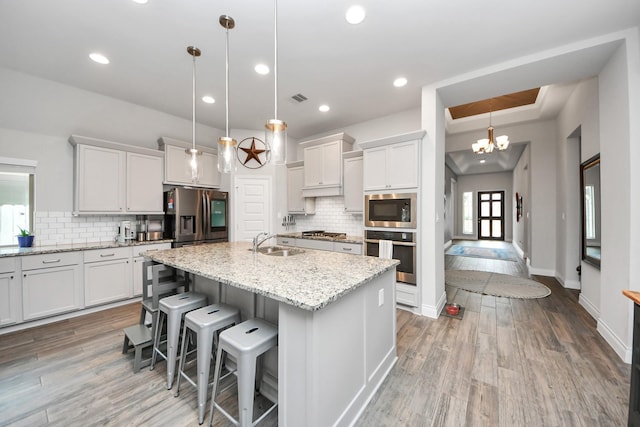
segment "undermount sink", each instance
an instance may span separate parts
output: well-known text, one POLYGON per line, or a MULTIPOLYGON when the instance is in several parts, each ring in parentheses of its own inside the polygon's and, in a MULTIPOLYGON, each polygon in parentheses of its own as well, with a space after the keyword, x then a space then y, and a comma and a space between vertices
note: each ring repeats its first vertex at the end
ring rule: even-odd
POLYGON ((299 254, 304 252, 304 250, 296 248, 291 248, 275 246, 267 246, 265 247, 261 247, 256 251, 266 255, 275 256, 282 256, 284 257, 299 254))

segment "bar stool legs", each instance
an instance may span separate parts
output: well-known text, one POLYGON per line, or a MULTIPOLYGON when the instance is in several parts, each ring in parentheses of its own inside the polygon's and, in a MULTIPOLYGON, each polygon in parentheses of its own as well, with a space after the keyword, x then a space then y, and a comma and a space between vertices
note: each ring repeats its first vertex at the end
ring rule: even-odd
POLYGON ((186 313, 184 325, 181 352, 175 396, 179 395, 181 381, 182 377, 198 389, 198 416, 199 424, 203 423, 205 414, 207 397, 209 386, 209 377, 213 345, 217 333, 221 330, 240 322, 240 313, 238 309, 224 304, 214 304, 186 313), (197 337, 197 379, 195 383, 185 372, 185 368, 187 353, 187 338, 189 331, 193 331, 197 337))
POLYGON ((220 334, 217 352, 213 388, 211 400, 209 425, 213 426, 214 410, 217 409, 231 421, 241 427, 252 426, 258 423, 277 407, 277 401, 265 412, 257 420, 253 421, 253 409, 256 384, 256 370, 259 357, 269 349, 277 346, 277 327, 261 319, 254 318, 246 321, 224 331, 220 334), (239 420, 236 420, 221 407, 216 401, 223 361, 227 353, 236 360, 237 366, 238 404, 239 420))

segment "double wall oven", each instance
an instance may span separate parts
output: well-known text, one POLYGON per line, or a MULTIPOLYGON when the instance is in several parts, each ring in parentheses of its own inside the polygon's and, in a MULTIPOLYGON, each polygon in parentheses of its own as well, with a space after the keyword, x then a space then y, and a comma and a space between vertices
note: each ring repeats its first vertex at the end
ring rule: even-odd
POLYGON ((364 245, 365 255, 372 256, 379 256, 380 240, 389 240, 392 245, 392 258, 399 260, 400 264, 396 268, 397 275, 396 281, 416 286, 417 280, 416 267, 417 245, 417 193, 396 193, 394 194, 365 194, 364 239, 364 245))

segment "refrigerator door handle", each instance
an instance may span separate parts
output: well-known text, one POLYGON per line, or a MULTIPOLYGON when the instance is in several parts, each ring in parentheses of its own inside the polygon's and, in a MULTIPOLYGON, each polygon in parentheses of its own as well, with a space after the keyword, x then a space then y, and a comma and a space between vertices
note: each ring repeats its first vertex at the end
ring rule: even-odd
POLYGON ((210 194, 207 192, 204 193, 205 203, 205 209, 204 228, 204 234, 205 240, 210 239, 211 227, 211 203, 210 194))

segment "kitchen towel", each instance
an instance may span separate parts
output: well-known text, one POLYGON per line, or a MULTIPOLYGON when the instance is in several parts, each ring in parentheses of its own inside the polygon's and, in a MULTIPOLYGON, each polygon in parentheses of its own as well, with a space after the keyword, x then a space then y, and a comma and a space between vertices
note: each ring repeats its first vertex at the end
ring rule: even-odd
POLYGON ((379 240, 379 258, 382 258, 391 259, 393 255, 393 248, 392 241, 388 240, 379 240))

